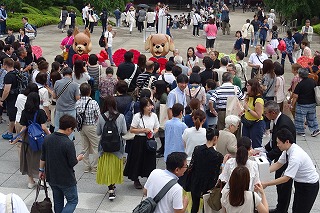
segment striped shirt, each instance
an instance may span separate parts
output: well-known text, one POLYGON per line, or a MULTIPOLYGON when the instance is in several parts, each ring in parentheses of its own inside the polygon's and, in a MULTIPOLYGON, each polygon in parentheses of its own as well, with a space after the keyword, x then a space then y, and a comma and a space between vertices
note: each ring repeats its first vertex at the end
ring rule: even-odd
POLYGON ((76 103, 76 113, 79 114, 83 112, 85 108, 85 106, 88 100, 90 99, 85 112, 85 118, 83 124, 86 125, 95 125, 97 121, 100 114, 100 110, 99 106, 97 102, 91 98, 87 96, 82 96, 76 103))
POLYGON ((226 109, 227 99, 230 96, 234 96, 235 94, 235 92, 239 100, 243 100, 244 99, 244 95, 243 94, 239 87, 234 85, 230 82, 226 82, 228 83, 224 83, 219 87, 212 93, 212 97, 209 99, 214 102, 215 102, 218 109, 222 110, 226 109))
POLYGON ((4 87, 4 78, 7 73, 8 72, 4 69, 0 69, 0 89, 3 89, 4 87))
POLYGON ((87 65, 87 70, 89 75, 94 79, 94 91, 98 89, 99 81, 99 75, 101 75, 101 69, 102 69, 100 65, 89 65, 88 67, 87 65))
MULTIPOLYGON (((136 85, 140 90, 144 88, 148 88, 149 86, 150 78, 153 76, 152 73, 145 72, 140 74, 139 74, 137 78, 136 85)), ((154 86, 154 82, 157 80, 156 77, 152 77, 154 78, 150 80, 153 82, 151 82, 150 86, 151 88, 153 84, 154 86)))

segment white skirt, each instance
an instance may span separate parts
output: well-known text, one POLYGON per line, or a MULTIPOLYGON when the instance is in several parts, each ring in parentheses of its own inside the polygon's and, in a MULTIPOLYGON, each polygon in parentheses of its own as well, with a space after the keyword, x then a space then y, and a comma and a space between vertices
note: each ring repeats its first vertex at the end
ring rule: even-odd
POLYGON ((270 42, 271 46, 275 49, 278 48, 279 43, 278 39, 272 39, 270 42))

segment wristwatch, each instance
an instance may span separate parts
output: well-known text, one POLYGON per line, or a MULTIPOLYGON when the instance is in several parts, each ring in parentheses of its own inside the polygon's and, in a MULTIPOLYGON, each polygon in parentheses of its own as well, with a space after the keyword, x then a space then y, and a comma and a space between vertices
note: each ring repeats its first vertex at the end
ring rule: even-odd
POLYGON ((249 112, 252 110, 249 108, 246 110, 249 112))

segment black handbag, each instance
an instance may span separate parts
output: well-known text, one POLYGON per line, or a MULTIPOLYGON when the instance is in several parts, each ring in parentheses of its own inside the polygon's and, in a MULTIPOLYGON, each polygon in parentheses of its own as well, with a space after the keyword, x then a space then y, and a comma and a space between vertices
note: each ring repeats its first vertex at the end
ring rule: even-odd
POLYGON ((31 208, 31 212, 29 213, 53 213, 52 208, 52 203, 49 197, 48 196, 47 186, 45 180, 44 181, 43 180, 44 184, 42 187, 41 182, 41 181, 39 178, 39 181, 37 185, 35 201, 32 206, 31 208), (45 188, 44 189, 45 193, 45 197, 46 196, 44 200, 40 202, 37 202, 38 197, 40 190, 41 187, 45 188))
MULTIPOLYGON (((147 145, 147 149, 152 152, 156 152, 157 148, 157 142, 153 139, 155 138, 149 138, 151 139, 147 139, 146 143, 147 145)), ((143 119, 143 117, 142 120, 144 127, 145 129, 145 125, 143 119)))

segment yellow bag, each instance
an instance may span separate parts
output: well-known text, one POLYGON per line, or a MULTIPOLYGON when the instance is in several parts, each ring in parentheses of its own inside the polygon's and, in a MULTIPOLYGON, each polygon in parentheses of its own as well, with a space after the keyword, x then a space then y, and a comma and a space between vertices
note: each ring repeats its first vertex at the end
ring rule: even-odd
POLYGON ((68 53, 65 48, 62 53, 62 55, 65 61, 66 60, 68 59, 68 53))

